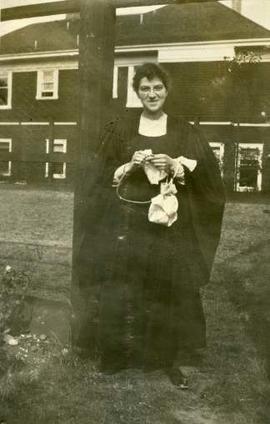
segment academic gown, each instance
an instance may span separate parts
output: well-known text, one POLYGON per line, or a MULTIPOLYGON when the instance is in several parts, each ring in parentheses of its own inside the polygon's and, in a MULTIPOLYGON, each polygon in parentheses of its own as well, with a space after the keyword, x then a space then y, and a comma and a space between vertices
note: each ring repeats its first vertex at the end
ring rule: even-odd
MULTIPOLYGON (((95 156, 89 178, 89 190, 83 226, 85 230, 81 244, 77 261, 79 280, 79 289, 84 299, 84 316, 77 339, 78 346, 86 347, 100 359, 102 369, 119 369, 127 367, 142 367, 159 368, 171 366, 181 351, 191 351, 206 346, 205 320, 200 295, 200 288, 208 282, 217 246, 219 241, 224 207, 224 189, 217 161, 209 145, 200 132, 184 120, 168 116, 166 135, 159 137, 146 137, 138 134, 139 116, 132 119, 119 119, 106 125, 101 141, 101 146, 95 156), (174 158, 181 156, 198 161, 196 168, 191 172, 185 167, 184 185, 175 180, 179 205, 177 221, 170 227, 148 222, 148 204, 130 204, 119 199, 112 185, 113 175, 117 167, 130 160, 135 150, 152 149, 153 153, 164 153, 174 158)), ((151 185, 142 169, 138 169, 125 179, 120 188, 122 197, 135 200, 147 200, 159 193, 159 186, 151 185)))

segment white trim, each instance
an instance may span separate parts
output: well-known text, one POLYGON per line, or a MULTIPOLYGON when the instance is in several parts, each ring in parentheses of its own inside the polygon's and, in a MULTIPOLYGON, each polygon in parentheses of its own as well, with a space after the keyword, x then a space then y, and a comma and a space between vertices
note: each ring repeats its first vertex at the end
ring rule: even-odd
POLYGON ((198 123, 201 125, 234 125, 233 122, 229 121, 215 121, 217 122, 211 121, 203 121, 198 123))
MULTIPOLYGON (((28 125, 50 125, 50 122, 32 122, 34 121, 26 122, 14 122, 0 121, 0 126, 9 126, 28 125)), ((60 126, 77 126, 78 124, 78 123, 74 121, 75 122, 53 122, 53 125, 60 126)))
MULTIPOLYGON (((227 126, 225 125, 231 126, 229 125, 236 127, 240 126, 241 127, 270 127, 270 123, 238 123, 227 121, 201 121, 200 120, 199 125, 208 125, 210 126, 221 125, 227 126)), ((192 124, 194 124, 194 121, 188 121, 192 124)))
POLYGON ((240 192, 253 191, 261 191, 262 187, 262 164, 263 150, 264 146, 263 143, 238 143, 237 146, 238 151, 237 154, 237 158, 236 179, 236 191, 240 192), (240 181, 239 183, 240 177, 241 155, 241 148, 246 149, 258 149, 259 151, 258 162, 259 168, 258 166, 257 177, 256 188, 247 186, 240 186, 240 181))
POLYGON ((240 47, 253 46, 261 46, 270 45, 270 38, 252 38, 250 39, 229 39, 209 41, 187 42, 182 42, 151 44, 130 45, 116 46, 115 51, 117 53, 135 52, 144 51, 155 51, 158 49, 164 49, 182 47, 191 47, 221 45, 240 47))
MULTIPOLYGON (((191 61, 195 60, 198 61, 198 54, 202 61, 213 60, 215 56, 220 58, 221 56, 224 61, 224 55, 229 57, 234 47, 244 47, 265 46, 270 45, 270 38, 247 38, 245 39, 204 41, 190 42, 161 43, 153 44, 143 44, 119 46, 115 47, 115 54, 123 53, 153 52, 157 52, 161 61, 169 60, 170 62, 177 61, 179 56, 183 60, 191 61), (207 48, 210 49, 208 54, 209 56, 203 57, 207 52, 207 48), (190 48, 193 55, 194 56, 190 56, 190 48), (223 53, 221 55, 221 49, 223 49, 223 53), (177 52, 177 58, 174 56, 177 52)), ((58 61, 55 67, 62 69, 78 69, 79 66, 78 61, 79 49, 70 49, 68 50, 59 50, 39 52, 8 54, 0 55, 0 62, 7 62, 34 59, 38 59, 65 58, 68 60, 73 59, 72 62, 65 63, 58 61)), ((33 64, 17 64, 13 63, 9 65, 8 69, 13 69, 17 72, 24 72, 33 69, 33 64)), ((269 62, 270 59, 269 54, 262 54, 262 62, 269 62)), ((39 69, 45 69, 47 64, 42 62, 37 64, 39 69)))
POLYGON ((45 139, 46 147, 45 146, 46 154, 49 154, 50 142, 50 140, 49 139, 45 139))
POLYGON ((4 122, 0 122, 0 125, 7 126, 11 126, 18 125, 21 123, 17 122, 6 122, 2 121, 4 122))
POLYGON ((34 122, 28 121, 30 122, 22 122, 19 124, 24 125, 36 125, 45 126, 50 125, 50 122, 34 122))
POLYGON ((71 49, 73 50, 62 50, 52 51, 36 52, 22 53, 10 54, 6 54, 0 55, 0 61, 22 60, 25 59, 29 60, 30 59, 39 59, 50 58, 69 57, 73 57, 78 56, 80 50, 76 49, 71 49))
MULTIPOLYGON (((168 48, 173 49, 181 47, 183 48, 211 46, 235 46, 233 47, 261 46, 270 45, 270 38, 253 38, 249 39, 229 39, 209 41, 189 42, 160 43, 152 44, 126 45, 115 47, 115 53, 139 52, 160 51, 168 49, 168 48)), ((0 62, 11 61, 15 60, 32 59, 65 58, 74 58, 79 56, 79 49, 68 49, 66 50, 61 50, 38 52, 7 54, 0 55, 0 62)), ((72 62, 74 67, 75 65, 77 70, 78 66, 78 60, 72 62)), ((72 66, 67 63, 65 66, 72 66)))
POLYGON ((119 65, 118 67, 115 63, 114 65, 113 72, 113 81, 112 98, 114 99, 118 98, 118 71, 119 65))
MULTIPOLYGON (((148 51, 160 49, 165 49, 169 47, 173 48, 182 46, 199 46, 224 45, 233 45, 238 47, 268 45, 270 45, 270 38, 252 38, 248 39, 229 39, 209 41, 187 42, 162 43, 150 44, 129 45, 117 46, 115 48, 115 53, 129 52, 148 51)), ((64 57, 71 58, 75 57, 79 55, 79 49, 67 49, 65 50, 60 50, 37 52, 22 53, 10 54, 6 54, 0 55, 0 61, 8 61, 22 59, 34 59, 55 58, 64 57)))
POLYGON ((47 161, 45 164, 45 173, 44 177, 47 178, 49 177, 49 164, 47 161))
POLYGON ((157 63, 157 47, 156 50, 156 54, 152 53, 151 56, 147 55, 141 55, 133 57, 134 56, 128 56, 124 57, 118 56, 115 57, 115 65, 118 67, 127 67, 133 65, 133 66, 137 66, 142 64, 147 61, 148 62, 157 63))
POLYGON ((174 47, 160 48, 158 52, 158 63, 168 63, 191 62, 203 62, 220 61, 224 61, 226 57, 228 60, 232 60, 235 55, 235 45, 204 45, 196 46, 180 46, 174 47))
MULTIPOLYGON (((1 70, 10 71, 18 73, 27 72, 35 72, 39 70, 44 70, 48 69, 48 65, 51 66, 51 63, 45 61, 43 62, 35 61, 24 63, 18 61, 18 63, 1 63, 1 55, 0 58, 1 70)), ((56 68, 60 70, 78 70, 78 61, 73 60, 75 61, 70 61, 65 63, 64 61, 60 62, 61 61, 53 61, 53 65, 55 69, 56 68)))
POLYGON ((270 123, 241 123, 237 124, 234 124, 234 126, 249 127, 270 127, 270 123))
POLYGON ((76 126, 77 124, 77 122, 73 121, 75 122, 54 122, 54 125, 58 126, 62 125, 65 126, 63 125, 72 126, 76 126))
POLYGON ((11 71, 3 70, 1 67, 0 73, 0 77, 3 76, 1 77, 7 78, 7 104, 5 105, 0 105, 0 110, 4 110, 11 109, 12 107, 12 73, 11 71))
MULTIPOLYGON (((264 38, 262 39, 249 39, 227 40, 221 40, 197 42, 169 43, 119 46, 114 51, 119 54, 124 53, 134 53, 156 51, 158 54, 158 63, 165 63, 196 62, 206 62, 217 61, 232 60, 235 55, 235 47, 249 47, 270 45, 270 38, 264 38)), ((269 62, 270 58, 269 54, 264 55, 263 52, 261 62, 269 62)))

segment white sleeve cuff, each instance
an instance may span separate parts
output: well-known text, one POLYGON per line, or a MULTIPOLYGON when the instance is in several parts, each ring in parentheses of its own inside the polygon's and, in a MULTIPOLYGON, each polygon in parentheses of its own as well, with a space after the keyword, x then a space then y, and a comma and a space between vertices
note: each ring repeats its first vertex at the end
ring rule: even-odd
POLYGON ((191 159, 189 159, 183 156, 181 156, 178 158, 181 164, 188 168, 190 172, 193 172, 197 165, 197 160, 191 159))
POLYGON ((189 169, 190 172, 193 172, 197 165, 197 161, 192 159, 189 159, 183 156, 180 156, 180 157, 173 159, 173 167, 174 177, 178 182, 179 183, 183 185, 185 184, 185 178, 184 166, 189 169))

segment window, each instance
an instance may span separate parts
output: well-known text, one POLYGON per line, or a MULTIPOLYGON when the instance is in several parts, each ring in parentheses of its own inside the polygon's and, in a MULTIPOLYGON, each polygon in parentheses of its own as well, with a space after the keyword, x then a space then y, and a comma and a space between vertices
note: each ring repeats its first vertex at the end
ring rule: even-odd
POLYGON ((224 156, 224 143, 220 142, 211 142, 209 143, 212 149, 212 150, 215 155, 219 165, 222 176, 223 174, 224 156))
POLYGON ((55 162, 50 164, 51 166, 51 173, 53 178, 56 179, 65 179, 66 177, 66 163, 60 162, 55 162))
POLYGON ((11 139, 0 139, 0 175, 3 176, 11 176, 11 168, 12 164, 10 160, 6 160, 8 159, 8 153, 12 153, 12 143, 11 139))
POLYGON ((37 93, 36 98, 39 99, 58 99, 58 89, 59 71, 54 69, 50 69, 52 70, 39 70, 37 76, 37 93))
POLYGON ((54 141, 53 139, 53 144, 52 149, 54 153, 66 153, 67 149, 67 140, 63 139, 55 139, 54 141))
POLYGON ((135 72, 137 67, 146 62, 150 62, 157 63, 157 54, 151 52, 151 56, 146 55, 144 58, 143 56, 137 57, 128 57, 120 56, 116 58, 114 67, 113 78, 113 91, 112 96, 114 99, 118 98, 118 88, 119 72, 119 68, 127 68, 127 90, 126 107, 131 107, 138 108, 142 107, 141 101, 138 99, 137 95, 133 89, 132 85, 135 72))
POLYGON ((55 162, 46 162, 45 165, 45 178, 49 178, 50 176, 54 179, 65 179, 66 177, 66 162, 64 161, 60 161, 61 155, 67 153, 67 140, 65 139, 55 139, 51 141, 48 139, 45 140, 46 144, 45 148, 46 150, 46 154, 53 153, 57 154, 56 158, 59 158, 59 161, 55 162))
POLYGON ((126 106, 129 107, 133 107, 137 108, 142 107, 142 104, 136 93, 133 88, 133 78, 135 74, 136 70, 136 67, 134 66, 129 66, 128 69, 128 73, 127 92, 127 102, 126 106))
POLYGON ((0 109, 10 109, 11 107, 11 101, 12 81, 12 76, 11 72, 0 72, 0 109))
POLYGON ((236 183, 236 190, 241 192, 246 191, 260 191, 262 183, 262 174, 261 170, 262 164, 263 144, 261 143, 252 144, 244 143, 239 143, 238 147, 237 158, 236 183))

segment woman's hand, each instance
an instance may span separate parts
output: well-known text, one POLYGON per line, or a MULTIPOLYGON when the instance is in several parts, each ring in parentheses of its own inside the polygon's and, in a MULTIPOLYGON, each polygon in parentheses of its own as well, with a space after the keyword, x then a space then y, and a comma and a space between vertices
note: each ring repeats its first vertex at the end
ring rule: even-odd
POLYGON ((135 152, 132 157, 131 162, 134 165, 138 167, 143 166, 143 164, 146 158, 146 155, 144 151, 135 151, 135 152))
POLYGON ((127 172, 129 172, 139 167, 142 167, 146 161, 150 160, 153 156, 151 152, 151 154, 149 154, 145 151, 139 150, 141 151, 135 151, 127 167, 127 172))
POLYGON ((165 154, 156 154, 148 161, 151 163, 157 168, 160 170, 162 170, 168 172, 168 173, 172 171, 174 167, 174 163, 173 159, 169 156, 165 154))

